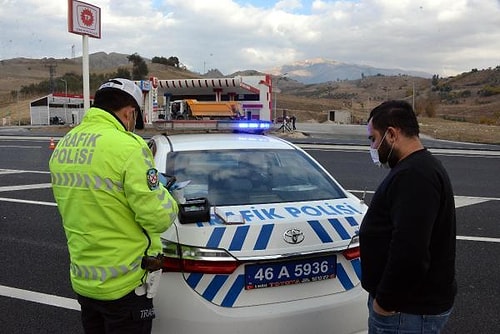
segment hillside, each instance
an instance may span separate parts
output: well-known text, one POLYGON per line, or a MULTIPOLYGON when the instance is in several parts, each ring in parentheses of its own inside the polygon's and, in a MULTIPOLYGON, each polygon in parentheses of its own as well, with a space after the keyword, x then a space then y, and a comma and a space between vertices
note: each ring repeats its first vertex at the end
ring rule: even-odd
MULTIPOLYGON (((454 77, 429 79, 404 75, 390 76, 368 76, 358 80, 331 81, 319 84, 303 84, 284 75, 274 77, 274 82, 281 92, 275 95, 278 115, 284 109, 297 116, 299 122, 322 122, 327 120, 327 110, 338 109, 347 109, 353 113, 354 121, 360 123, 365 122, 371 109, 386 99, 405 99, 414 104, 422 124, 422 131, 437 138, 475 142, 500 143, 500 66, 494 69, 474 70, 454 77)), ((82 74, 81 59, 28 59, 19 58, 0 61, 0 119, 9 118, 10 124, 29 124, 29 101, 39 96, 16 96, 15 92, 28 85, 35 84, 49 79, 49 68, 54 71, 56 91, 63 92, 65 87, 60 78, 67 73, 82 74)), ((118 67, 132 68, 125 55, 100 53, 91 56, 90 65, 92 73, 106 74, 116 71, 118 67)), ((199 74, 159 64, 147 63, 150 75, 162 79, 191 78, 200 77, 199 74)), ((68 93, 82 94, 80 87, 73 88, 68 84, 68 93)), ((213 71, 208 75, 217 76, 222 75, 217 71, 213 71)), ((244 71, 237 74, 247 75, 256 71, 244 71)))
MULTIPOLYGON (((12 91, 20 90, 22 86, 27 86, 34 83, 38 83, 44 80, 49 80, 50 76, 50 69, 52 68, 54 77, 56 81, 56 88, 59 92, 64 90, 64 83, 57 80, 67 73, 72 73, 82 76, 82 65, 81 58, 69 59, 55 59, 51 58, 37 59, 15 58, 17 59, 4 60, 0 61, 0 104, 5 103, 12 91)), ((119 67, 131 70, 132 64, 128 62, 125 55, 98 53, 90 57, 89 63, 90 73, 102 74, 115 72, 119 67)), ((147 63, 148 68, 151 74, 163 79, 199 77, 191 72, 180 69, 159 64, 147 63)))
POLYGON ((400 76, 380 76, 366 77, 360 80, 331 82, 314 85, 300 85, 286 78, 280 80, 278 84, 284 93, 307 98, 324 99, 331 102, 335 108, 345 108, 353 110, 360 118, 383 100, 392 99, 405 99, 415 104, 416 111, 422 115, 431 114, 428 116, 447 116, 465 121, 500 125, 500 68, 466 73, 454 77, 439 79, 436 85, 432 86, 432 80, 418 77, 400 76), (413 100, 413 91, 416 95, 413 100), (490 91, 486 95, 485 91, 490 91))

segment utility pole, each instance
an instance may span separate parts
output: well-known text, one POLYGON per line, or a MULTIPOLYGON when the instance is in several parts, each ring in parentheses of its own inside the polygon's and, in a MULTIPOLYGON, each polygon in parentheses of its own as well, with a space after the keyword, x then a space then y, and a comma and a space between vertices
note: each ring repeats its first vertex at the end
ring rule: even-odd
POLYGON ((61 78, 60 81, 63 81, 65 85, 65 90, 64 107, 64 121, 67 122, 68 122, 67 117, 67 103, 68 97, 67 82, 66 80, 61 78))
POLYGON ((277 93, 281 93, 281 91, 278 87, 278 84, 280 80, 285 78, 288 74, 288 72, 286 72, 278 77, 276 81, 276 87, 273 86, 274 96, 274 116, 276 119, 277 115, 277 93))
POLYGON ((415 113, 415 84, 413 80, 412 85, 412 107, 415 113))
MULTIPOLYGON (((203 66, 203 75, 207 74, 206 73, 206 67, 207 63, 204 59, 203 66)), ((209 56, 212 57, 213 55, 213 53, 210 53, 209 56)), ((211 61, 211 58, 210 59, 211 61)))
POLYGON ((16 92, 16 107, 18 111, 18 126, 20 126, 21 120, 21 115, 19 105, 19 97, 20 91, 19 88, 16 92))

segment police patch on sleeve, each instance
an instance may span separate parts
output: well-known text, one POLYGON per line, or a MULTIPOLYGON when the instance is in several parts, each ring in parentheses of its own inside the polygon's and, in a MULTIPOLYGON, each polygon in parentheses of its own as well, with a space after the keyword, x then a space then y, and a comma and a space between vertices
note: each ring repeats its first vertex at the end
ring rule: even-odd
POLYGON ((159 182, 158 171, 154 168, 150 168, 147 172, 146 177, 147 175, 147 183, 150 190, 155 190, 159 188, 159 182))

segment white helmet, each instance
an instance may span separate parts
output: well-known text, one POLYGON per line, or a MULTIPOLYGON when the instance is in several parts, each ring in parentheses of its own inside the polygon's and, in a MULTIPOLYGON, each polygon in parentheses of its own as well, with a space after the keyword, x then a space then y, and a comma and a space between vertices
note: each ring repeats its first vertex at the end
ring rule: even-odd
POLYGON ((142 115, 141 108, 143 104, 143 95, 141 89, 132 81, 127 79, 119 78, 114 78, 102 84, 98 89, 99 90, 106 88, 112 88, 121 90, 133 97, 137 104, 138 114, 139 112, 137 119, 135 129, 144 129, 144 124, 142 115))

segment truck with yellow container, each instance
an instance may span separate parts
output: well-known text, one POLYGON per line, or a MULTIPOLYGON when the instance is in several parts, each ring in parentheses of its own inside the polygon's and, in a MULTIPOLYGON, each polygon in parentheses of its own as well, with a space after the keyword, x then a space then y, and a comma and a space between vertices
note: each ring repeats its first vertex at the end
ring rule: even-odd
POLYGON ((183 100, 175 100, 170 103, 168 109, 173 120, 207 120, 230 119, 241 119, 243 114, 242 112, 240 103, 236 101, 199 101, 195 99, 185 99, 183 100))

